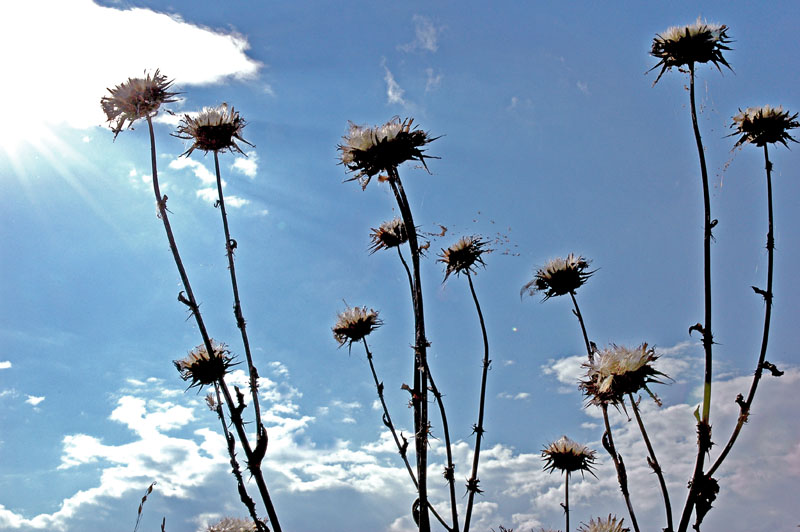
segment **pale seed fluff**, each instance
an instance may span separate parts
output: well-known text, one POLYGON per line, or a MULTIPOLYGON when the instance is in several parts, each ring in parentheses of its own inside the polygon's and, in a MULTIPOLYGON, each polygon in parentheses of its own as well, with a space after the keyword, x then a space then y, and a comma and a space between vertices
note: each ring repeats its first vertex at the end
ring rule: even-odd
POLYGON ((630 532, 629 528, 623 526, 624 519, 617 519, 617 517, 609 514, 607 518, 601 518, 591 519, 589 523, 582 523, 577 532, 630 532))
POLYGON ((352 347, 352 343, 360 341, 383 324, 378 316, 378 312, 365 306, 348 308, 338 315, 336 323, 332 329, 335 340, 339 343, 340 347, 346 344, 352 347))
POLYGON ((542 456, 545 463, 544 469, 551 473, 556 470, 569 473, 580 471, 582 475, 585 471, 593 474, 591 470, 596 458, 596 453, 587 447, 570 439, 566 435, 561 438, 551 443, 542 451, 542 456))
POLYGON ((665 374, 653 368, 652 363, 659 358, 654 349, 643 343, 637 347, 630 348, 613 344, 609 347, 596 353, 594 360, 583 364, 587 371, 585 378, 579 385, 590 398, 590 403, 597 404, 618 404, 622 403, 626 395, 636 393, 643 389, 652 394, 647 387, 648 383, 662 383, 661 377, 668 378, 665 374))

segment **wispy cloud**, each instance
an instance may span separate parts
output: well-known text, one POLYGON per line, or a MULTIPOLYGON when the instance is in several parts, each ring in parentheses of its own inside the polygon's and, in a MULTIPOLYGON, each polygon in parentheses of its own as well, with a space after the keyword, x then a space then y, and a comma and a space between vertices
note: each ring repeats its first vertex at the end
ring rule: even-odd
POLYGON ((398 46, 399 49, 407 52, 419 50, 434 52, 438 51, 438 35, 441 29, 436 27, 429 18, 421 15, 414 15, 413 20, 415 28, 415 39, 409 43, 398 46))
POLYGON ((443 77, 441 73, 436 74, 433 68, 426 68, 426 74, 427 78, 426 82, 425 91, 428 92, 432 91, 436 89, 440 86, 443 77))
POLYGON ((403 96, 405 91, 402 89, 395 79, 392 73, 386 65, 384 60, 384 67, 385 73, 384 80, 386 84, 387 103, 394 104, 406 105, 406 102, 403 96))
POLYGON ((12 363, 9 361, 0 361, 0 370, 4 369, 8 369, 12 367, 12 363))
POLYGON ((26 403, 32 405, 32 406, 36 406, 38 405, 45 400, 45 396, 39 396, 27 395, 26 403))
MULTIPOLYGON (((195 192, 197 197, 209 202, 216 202, 219 198, 216 183, 216 177, 204 164, 197 160, 189 157, 180 157, 170 161, 168 168, 175 170, 181 170, 188 169, 200 180, 200 187, 195 192)), ((249 199, 243 198, 238 196, 225 194, 225 205, 234 208, 238 208, 250 203, 249 199)), ((227 184, 223 178, 222 185, 224 191, 227 184)), ((253 155, 255 158, 255 151, 253 155)))
POLYGON ((250 178, 255 178, 258 171, 258 157, 255 151, 246 152, 247 157, 239 156, 235 159, 231 167, 250 178))
POLYGON ((0 47, 5 50, 19 50, 19 43, 26 43, 24 53, 4 54, 4 71, 12 73, 22 83, 4 83, 1 89, 3 101, 16 102, 4 111, 6 122, 36 127, 46 124, 63 123, 80 129, 102 124, 105 120, 98 101, 106 89, 129 78, 142 75, 145 69, 159 68, 180 86, 218 83, 227 78, 251 78, 256 76, 261 64, 246 55, 250 44, 244 36, 230 31, 219 31, 189 23, 178 15, 161 13, 145 8, 127 8, 103 7, 90 0, 59 2, 33 0, 4 5, 0 33, 0 47), (130 38, 132 27, 147 33, 147 38, 130 38), (80 57, 80 72, 76 76, 75 57, 80 57))

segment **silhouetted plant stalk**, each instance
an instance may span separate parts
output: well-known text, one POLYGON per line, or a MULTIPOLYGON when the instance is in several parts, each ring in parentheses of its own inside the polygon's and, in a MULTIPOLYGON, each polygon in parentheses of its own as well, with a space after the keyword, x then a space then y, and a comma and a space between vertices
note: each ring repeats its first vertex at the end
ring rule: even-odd
POLYGON ((593 467, 596 455, 594 451, 585 446, 573 441, 564 435, 558 440, 549 444, 542 452, 542 457, 545 462, 544 470, 553 473, 556 469, 565 475, 565 500, 562 504, 565 514, 565 532, 569 532, 570 527, 569 512, 569 481, 571 472, 580 471, 583 477, 586 471, 594 476, 593 467))

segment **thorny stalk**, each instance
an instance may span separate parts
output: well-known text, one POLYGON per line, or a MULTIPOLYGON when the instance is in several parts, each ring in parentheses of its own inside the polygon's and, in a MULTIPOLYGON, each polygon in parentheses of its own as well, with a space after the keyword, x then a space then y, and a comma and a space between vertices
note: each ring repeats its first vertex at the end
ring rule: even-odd
MULTIPOLYGON (((621 456, 617 452, 614 443, 608 415, 608 404, 604 402, 601 405, 605 427, 605 432, 602 439, 603 446, 610 455, 614 464, 618 479, 618 482, 631 518, 631 522, 635 532, 639 532, 638 522, 637 522, 630 497, 627 482, 627 475, 624 463, 621 456)), ((574 291, 570 292, 574 307, 573 311, 579 322, 590 362, 593 361, 593 349, 592 344, 589 339, 583 318, 575 296, 574 291)))
POLYGON ((772 289, 773 283, 774 259, 774 234, 772 188, 771 176, 772 164, 769 159, 767 145, 765 142, 764 147, 765 166, 767 181, 768 218, 768 229, 766 246, 768 254, 768 262, 766 291, 761 294, 765 301, 765 314, 761 348, 758 361, 749 392, 746 400, 742 403, 740 395, 737 399, 740 409, 740 414, 734 430, 721 454, 708 471, 707 476, 711 476, 723 462, 731 449, 748 417, 760 379, 765 368, 765 358, 767 349, 770 325, 773 293, 772 289))
POLYGON ((695 66, 693 62, 689 64, 690 78, 690 100, 692 124, 699 157, 703 190, 704 216, 704 243, 703 247, 704 265, 704 306, 703 343, 705 354, 704 389, 701 417, 698 421, 698 445, 695 468, 692 477, 691 484, 679 526, 679 532, 686 532, 691 515, 696 502, 698 490, 702 484, 704 463, 711 446, 710 407, 711 403, 712 367, 712 348, 713 344, 712 327, 711 270, 711 250, 712 228, 709 187, 707 170, 703 146, 697 120, 695 90, 695 66))
POLYGON ((390 167, 388 171, 388 178, 400 210, 408 236, 413 272, 413 302, 415 326, 413 402, 414 412, 415 446, 417 466, 419 505, 419 532, 430 532, 430 519, 428 514, 427 477, 427 452, 429 424, 428 419, 427 380, 427 340, 425 334, 424 314, 420 270, 420 250, 412 214, 396 167, 390 167))
MULTIPOLYGON (((174 260, 183 284, 184 290, 179 296, 179 300, 187 306, 194 317, 204 345, 208 353, 215 352, 194 295, 174 238, 168 216, 168 211, 166 206, 167 196, 161 194, 158 179, 155 140, 152 119, 148 114, 147 118, 151 148, 151 161, 153 181, 153 187, 159 212, 159 217, 162 221, 174 260)), ((236 428, 239 439, 245 453, 249 469, 255 478, 275 532, 282 532, 260 468, 260 456, 257 460, 250 447, 241 418, 241 410, 235 405, 224 381, 220 379, 219 383, 231 415, 231 420, 236 428)), ((259 443, 266 443, 266 434, 258 433, 259 443)))
POLYGON ((489 358, 489 350, 488 339, 483 315, 481 309, 474 287, 470 272, 466 269, 465 273, 467 277, 472 297, 477 311, 481 329, 484 348, 484 354, 480 395, 478 420, 474 428, 476 439, 471 474, 467 486, 469 493, 467 506, 465 514, 464 532, 468 532, 471 518, 475 493, 479 491, 478 467, 479 463, 481 445, 484 429, 485 400, 488 372, 491 362, 489 358))
POLYGON ((570 472, 566 470, 565 479, 565 501, 563 507, 565 514, 565 532, 569 532, 570 527, 569 524, 569 482, 570 472))
POLYGON ((658 461, 646 430, 639 410, 638 402, 634 400, 633 394, 629 392, 628 396, 644 441, 649 454, 648 463, 656 475, 658 479, 664 500, 667 524, 667 528, 664 529, 664 532, 673 532, 673 522, 671 505, 666 484, 661 467, 658 461))

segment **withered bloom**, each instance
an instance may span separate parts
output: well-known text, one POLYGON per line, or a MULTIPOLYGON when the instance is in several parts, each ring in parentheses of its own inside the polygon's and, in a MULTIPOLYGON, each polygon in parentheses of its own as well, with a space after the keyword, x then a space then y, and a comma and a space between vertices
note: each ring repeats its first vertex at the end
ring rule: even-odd
POLYGON ((649 383, 663 383, 660 378, 670 378, 666 375, 652 367, 652 363, 659 358, 654 349, 645 343, 635 348, 613 345, 597 353, 593 361, 582 364, 587 370, 585 380, 580 381, 580 387, 589 398, 590 404, 621 404, 626 395, 636 393, 643 389, 656 399, 648 387, 649 383))
POLYGON ((232 363, 232 357, 226 344, 217 342, 212 338, 211 342, 213 353, 209 354, 206 347, 202 344, 194 348, 184 359, 172 361, 184 381, 191 381, 190 388, 196 386, 202 387, 213 383, 223 378, 232 363))
POLYGON ((402 219, 398 217, 392 220, 384 222, 377 228, 372 228, 371 237, 372 243, 370 247, 370 254, 374 253, 379 250, 384 249, 388 249, 400 246, 408 240, 408 236, 402 219))
POLYGON ((786 131, 800 126, 797 120, 798 113, 791 115, 780 106, 774 108, 767 105, 762 107, 750 107, 733 117, 733 123, 730 127, 736 130, 731 136, 741 135, 735 146, 737 147, 745 143, 749 143, 762 147, 769 143, 779 142, 788 147, 786 140, 798 142, 786 131))
POLYGON ((332 329, 335 340, 339 343, 340 347, 347 344, 351 347, 352 343, 360 341, 376 329, 382 325, 382 321, 378 318, 378 311, 364 307, 358 307, 348 308, 339 314, 336 323, 332 329))
POLYGON ((630 528, 623 527, 623 523, 624 519, 617 520, 617 517, 609 514, 608 518, 603 518, 591 519, 589 523, 582 523, 581 527, 578 530, 578 532, 630 532, 630 528))
POLYGON ((589 261, 580 256, 571 253, 565 258, 558 257, 550 261, 543 267, 539 269, 532 280, 521 288, 521 294, 526 292, 530 295, 540 292, 544 293, 543 301, 555 296, 559 296, 572 293, 585 283, 595 271, 588 271, 589 261))
POLYGON ((455 244, 443 250, 438 261, 446 264, 446 271, 444 280, 446 281, 450 274, 454 273, 458 275, 463 272, 472 273, 476 265, 479 264, 486 267, 481 255, 487 251, 485 248, 487 242, 475 236, 463 237, 455 244))
POLYGON ((183 155, 189 156, 196 148, 205 152, 212 151, 222 152, 229 150, 244 154, 236 142, 236 139, 250 146, 254 146, 242 138, 241 134, 246 122, 232 106, 229 110, 227 103, 223 103, 218 107, 206 107, 194 118, 187 114, 181 121, 176 136, 180 138, 193 141, 192 145, 183 155))
POLYGON ((175 97, 178 93, 169 91, 173 81, 160 74, 158 68, 152 75, 148 74, 143 78, 131 78, 112 89, 107 89, 111 96, 101 97, 101 105, 106 116, 115 138, 128 122, 128 128, 138 119, 155 115, 162 104, 176 101, 175 97))
POLYGON ((586 472, 590 472, 593 475, 592 469, 596 458, 596 452, 585 446, 573 441, 566 436, 562 436, 559 440, 551 443, 542 451, 542 456, 545 461, 544 469, 551 473, 557 470, 569 473, 580 471, 582 475, 586 472))
POLYGON ((723 52, 731 49, 726 45, 731 42, 727 35, 727 26, 703 22, 698 18, 697 22, 691 25, 671 27, 661 34, 657 34, 653 41, 651 54, 661 60, 650 70, 656 69, 661 65, 661 70, 654 84, 658 82, 662 75, 673 67, 711 62, 721 71, 721 65, 731 68, 723 56, 723 52))
POLYGON ((397 116, 384 125, 372 127, 350 123, 349 133, 343 137, 344 143, 337 147, 341 152, 341 162, 350 171, 358 173, 348 181, 357 180, 364 189, 373 176, 383 171, 387 172, 405 161, 414 160, 421 162, 428 169, 424 159, 433 157, 425 155, 421 148, 433 140, 426 132, 412 127, 413 118, 408 118, 402 121, 397 116))

